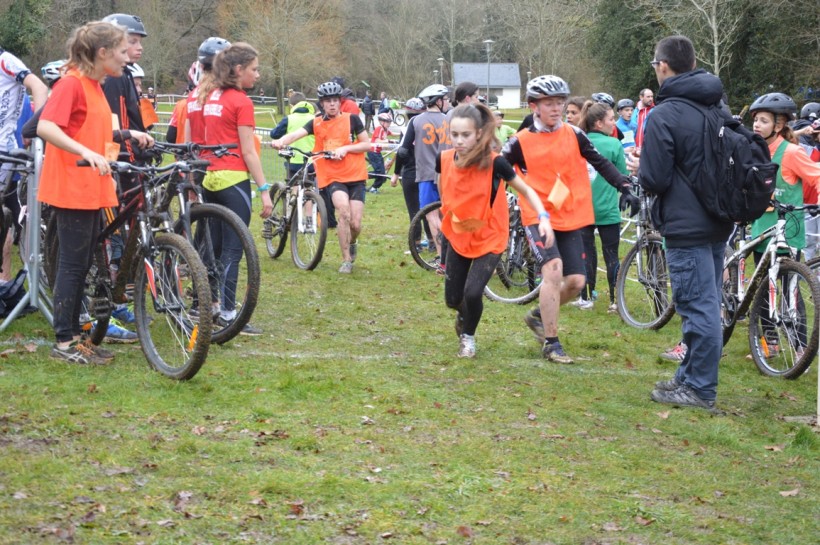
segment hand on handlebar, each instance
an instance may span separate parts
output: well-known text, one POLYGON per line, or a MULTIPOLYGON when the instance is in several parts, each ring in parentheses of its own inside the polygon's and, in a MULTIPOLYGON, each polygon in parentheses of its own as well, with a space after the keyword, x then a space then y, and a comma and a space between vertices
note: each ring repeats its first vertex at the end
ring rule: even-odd
POLYGON ((90 150, 86 149, 81 155, 84 161, 86 161, 90 167, 95 169, 101 176, 111 174, 111 167, 105 157, 90 150))
POLYGON ((154 146, 154 138, 149 134, 143 132, 137 131, 130 131, 131 137, 137 144, 140 148, 145 148, 154 146))

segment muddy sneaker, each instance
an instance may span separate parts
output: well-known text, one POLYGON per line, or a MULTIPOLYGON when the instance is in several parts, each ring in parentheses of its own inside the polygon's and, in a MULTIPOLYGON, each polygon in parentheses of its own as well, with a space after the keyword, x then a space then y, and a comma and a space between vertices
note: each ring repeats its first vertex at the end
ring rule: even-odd
POLYGON ((579 299, 576 306, 580 309, 583 310, 590 310, 594 308, 594 304, 592 300, 584 299, 579 299))
POLYGON ((687 352, 687 345, 681 340, 675 347, 660 354, 659 358, 664 360, 678 362, 682 362, 687 352))
POLYGON ((560 342, 551 343, 545 342, 542 349, 542 356, 549 361, 562 364, 573 364, 574 362, 565 352, 560 342))
POLYGON ((93 352, 93 354, 109 363, 114 359, 115 355, 113 351, 109 350, 97 345, 94 345, 90 340, 86 338, 80 342, 93 352))
POLYGON ((650 397, 655 402, 668 404, 679 407, 691 407, 702 408, 711 411, 715 411, 715 400, 705 400, 701 398, 689 387, 685 385, 682 385, 673 390, 653 390, 650 397))
POLYGON ((471 335, 463 334, 460 337, 460 345, 458 355, 459 358, 474 358, 476 353, 476 345, 475 336, 471 335))
POLYGON ((618 312, 618 307, 616 303, 612 301, 608 307, 608 313, 613 314, 617 314, 618 312))
POLYGON ((530 329, 541 347, 544 345, 545 339, 545 334, 543 325, 540 314, 540 310, 536 307, 527 312, 524 318, 525 323, 530 329))
POLYGON ((50 353, 50 357, 70 363, 84 365, 106 365, 111 360, 107 360, 98 356, 87 346, 79 341, 75 341, 66 348, 62 349, 55 344, 50 353))
POLYGON ((351 274, 353 269, 353 265, 352 262, 348 261, 344 261, 341 265, 338 271, 339 273, 344 274, 351 274))
POLYGON ((659 381, 655 383, 655 390, 667 391, 671 391, 676 389, 683 385, 677 378, 676 376, 671 379, 663 381, 659 381))

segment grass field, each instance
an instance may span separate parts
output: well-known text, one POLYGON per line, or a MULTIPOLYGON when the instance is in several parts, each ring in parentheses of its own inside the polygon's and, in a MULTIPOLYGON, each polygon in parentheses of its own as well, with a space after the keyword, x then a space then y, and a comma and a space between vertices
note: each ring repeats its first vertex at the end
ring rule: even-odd
POLYGON ((368 198, 358 260, 352 276, 338 275, 340 254, 332 231, 322 264, 312 274, 295 269, 287 252, 277 260, 269 260, 261 243, 258 217, 252 226, 264 258, 260 302, 252 322, 266 330, 261 338, 240 337, 227 346, 213 346, 203 370, 189 383, 175 383, 149 370, 138 346, 113 347, 118 357, 110 367, 67 366, 48 357, 52 331, 40 314, 18 319, 0 338, 0 543, 59 543, 516 544, 688 544, 813 543, 820 534, 819 500, 820 441, 810 426, 791 419, 814 413, 817 366, 797 382, 762 377, 747 358, 746 328, 739 326, 722 360, 718 403, 726 416, 660 406, 648 400, 653 382, 670 376, 675 365, 659 362, 656 354, 678 341, 678 319, 659 332, 630 330, 606 312, 605 279, 598 279, 602 299, 592 311, 563 308, 560 335, 576 366, 546 364, 521 319, 526 309, 487 302, 478 333, 478 358, 459 361, 452 314, 443 304, 442 277, 421 271, 405 253, 407 217, 399 189, 388 188, 368 198))

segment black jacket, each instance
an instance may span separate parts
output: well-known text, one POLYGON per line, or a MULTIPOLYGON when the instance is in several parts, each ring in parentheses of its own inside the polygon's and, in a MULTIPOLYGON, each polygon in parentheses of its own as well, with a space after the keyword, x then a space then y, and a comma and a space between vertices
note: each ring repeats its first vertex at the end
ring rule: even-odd
MULTIPOLYGON (((134 82, 129 70, 126 68, 122 76, 118 77, 107 77, 102 85, 103 90, 112 112, 119 119, 120 129, 147 132, 142 119, 139 99, 134 82)), ((130 140, 126 140, 121 143, 121 153, 127 153, 131 161, 138 160, 147 160, 151 156, 142 153, 130 140)))
POLYGON ((719 105, 723 92, 723 87, 719 78, 699 68, 665 80, 656 96, 656 106, 648 117, 640 159, 639 182, 645 190, 658 196, 652 208, 652 221, 666 239, 667 247, 688 247, 727 241, 733 224, 715 219, 705 211, 683 176, 695 177, 704 158, 704 117, 684 102, 667 99, 675 97, 682 97, 706 106, 719 105))

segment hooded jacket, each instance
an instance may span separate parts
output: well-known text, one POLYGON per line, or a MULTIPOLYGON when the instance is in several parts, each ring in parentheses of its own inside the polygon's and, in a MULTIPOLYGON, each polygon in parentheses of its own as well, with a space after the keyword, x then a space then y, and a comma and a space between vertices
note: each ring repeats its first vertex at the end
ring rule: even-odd
MULTIPOLYGON (((694 112, 692 107, 680 101, 667 100, 674 97, 686 98, 707 107, 720 104, 724 88, 719 78, 701 69, 674 76, 664 81, 656 97, 656 105, 648 119, 640 158, 639 181, 644 190, 657 196, 651 210, 652 222, 665 238, 668 247, 689 247, 727 241, 733 224, 715 219, 700 204, 696 196, 685 180, 684 175, 691 178, 697 174, 703 160, 706 135, 703 131, 703 116, 694 112)), ((736 124, 727 113, 727 124, 736 124)))

